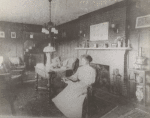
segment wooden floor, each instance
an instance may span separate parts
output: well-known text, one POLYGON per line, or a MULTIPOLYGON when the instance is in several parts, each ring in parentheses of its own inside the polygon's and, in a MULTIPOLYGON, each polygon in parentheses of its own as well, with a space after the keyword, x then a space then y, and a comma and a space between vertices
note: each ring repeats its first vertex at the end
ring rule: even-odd
MULTIPOLYGON (((33 71, 31 72, 27 72, 27 75, 24 80, 24 86, 20 85, 17 87, 20 87, 9 91, 9 93, 7 89, 6 92, 7 92, 5 96, 0 96, 1 97, 0 102, 0 118, 30 118, 34 117, 35 118, 48 118, 46 117, 53 118, 65 118, 65 117, 57 108, 52 105, 53 106, 46 106, 47 104, 46 99, 47 101, 47 96, 44 94, 37 95, 35 92, 34 87, 35 80, 34 77, 34 73, 33 71), (6 100, 10 100, 11 103, 14 103, 12 104, 11 104, 6 100)), ((127 100, 126 98, 117 96, 117 95, 110 94, 106 92, 100 90, 96 93, 96 97, 101 100, 99 105, 99 109, 100 115, 98 114, 93 115, 91 118, 149 118, 150 108, 150 106, 145 107, 141 106, 139 106, 133 102, 127 100), (104 104, 103 103, 102 101, 104 101, 104 104), (103 105, 104 107, 104 109, 103 110, 103 105), (142 110, 140 111, 137 110, 142 110), (139 116, 141 115, 142 117, 139 116)))

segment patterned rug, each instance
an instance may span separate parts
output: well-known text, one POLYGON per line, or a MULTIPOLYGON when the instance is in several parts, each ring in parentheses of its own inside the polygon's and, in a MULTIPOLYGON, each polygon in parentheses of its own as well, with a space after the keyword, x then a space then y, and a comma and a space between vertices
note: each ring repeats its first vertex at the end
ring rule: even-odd
MULTIPOLYGON (((27 78, 26 77, 23 85, 19 84, 17 85, 13 85, 7 89, 2 90, 0 94, 0 115, 5 115, 10 116, 14 115, 15 116, 36 117, 56 117, 54 118, 60 117, 64 117, 64 115, 57 109, 53 103, 48 104, 48 96, 47 92, 42 92, 44 91, 38 92, 35 91, 35 86, 34 73, 27 73, 31 76, 27 78)), ((96 113, 93 108, 92 114, 93 113, 90 118, 99 118, 105 114, 109 112, 116 107, 116 104, 114 104, 99 98, 97 98, 96 101, 98 108, 97 112, 96 113)), ((46 85, 46 82, 42 81, 44 82, 40 82, 40 85, 46 85)), ((104 95, 103 93, 103 97, 108 95, 104 95)))

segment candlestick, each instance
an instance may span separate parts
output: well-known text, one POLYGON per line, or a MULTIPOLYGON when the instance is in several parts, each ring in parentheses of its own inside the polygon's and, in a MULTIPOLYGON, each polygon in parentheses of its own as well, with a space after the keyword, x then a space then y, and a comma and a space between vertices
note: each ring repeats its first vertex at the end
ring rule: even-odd
POLYGON ((140 47, 139 52, 139 56, 142 56, 142 47, 140 47))
POLYGON ((130 40, 128 38, 128 47, 130 47, 130 40))

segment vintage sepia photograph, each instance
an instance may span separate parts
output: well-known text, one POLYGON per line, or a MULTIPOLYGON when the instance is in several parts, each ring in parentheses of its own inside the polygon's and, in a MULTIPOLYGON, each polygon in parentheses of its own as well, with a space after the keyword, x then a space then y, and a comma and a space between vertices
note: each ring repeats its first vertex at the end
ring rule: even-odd
POLYGON ((150 118, 150 6, 150 0, 0 0, 0 87, 0 118, 150 118))

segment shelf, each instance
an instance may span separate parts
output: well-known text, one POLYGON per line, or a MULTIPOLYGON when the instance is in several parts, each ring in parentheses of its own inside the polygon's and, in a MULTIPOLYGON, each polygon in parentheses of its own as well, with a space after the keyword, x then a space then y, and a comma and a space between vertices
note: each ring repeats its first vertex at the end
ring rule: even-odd
POLYGON ((74 48, 77 50, 132 50, 132 48, 124 47, 120 48, 74 48))

